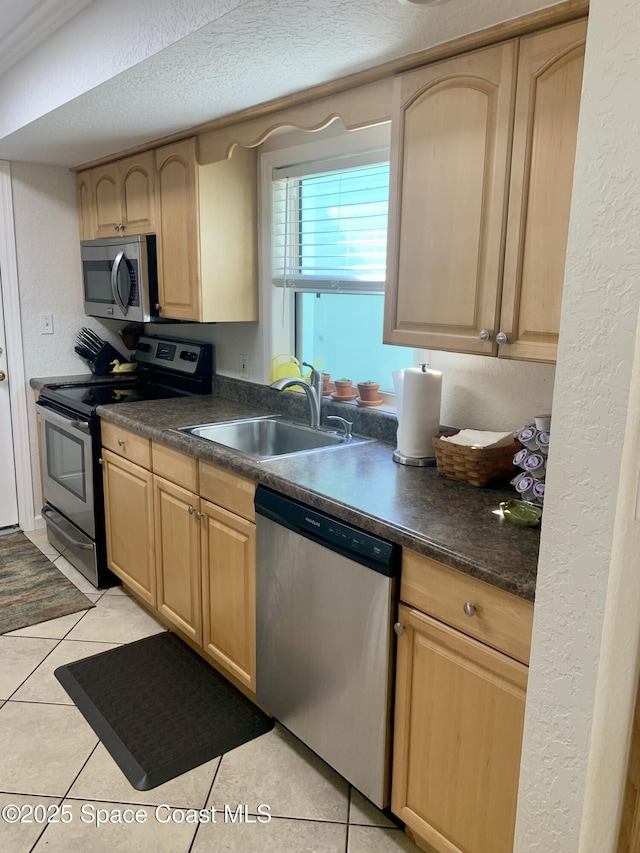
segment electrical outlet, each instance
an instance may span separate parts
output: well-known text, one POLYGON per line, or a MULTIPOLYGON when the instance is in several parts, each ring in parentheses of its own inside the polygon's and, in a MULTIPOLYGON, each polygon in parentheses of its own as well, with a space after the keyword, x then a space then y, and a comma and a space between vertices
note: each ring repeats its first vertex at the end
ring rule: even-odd
POLYGON ((40 334, 53 334, 53 318, 52 314, 41 314, 40 317, 40 334))
POLYGON ((250 364, 249 355, 245 354, 241 354, 240 358, 241 362, 240 369, 242 379, 243 378, 249 378, 250 364))

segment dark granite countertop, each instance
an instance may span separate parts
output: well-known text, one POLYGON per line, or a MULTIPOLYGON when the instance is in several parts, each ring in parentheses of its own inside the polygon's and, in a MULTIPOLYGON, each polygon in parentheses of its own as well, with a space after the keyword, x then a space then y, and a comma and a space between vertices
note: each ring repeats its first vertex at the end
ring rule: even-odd
POLYGON ((350 447, 259 463, 198 438, 174 431, 177 427, 249 417, 269 413, 264 407, 216 396, 205 396, 98 407, 98 414, 105 419, 186 453, 217 464, 343 520, 529 600, 533 600, 539 544, 539 530, 514 527, 493 513, 500 501, 513 497, 515 493, 509 487, 477 488, 440 477, 434 468, 413 468, 397 464, 391 459, 394 445, 378 440, 350 447))

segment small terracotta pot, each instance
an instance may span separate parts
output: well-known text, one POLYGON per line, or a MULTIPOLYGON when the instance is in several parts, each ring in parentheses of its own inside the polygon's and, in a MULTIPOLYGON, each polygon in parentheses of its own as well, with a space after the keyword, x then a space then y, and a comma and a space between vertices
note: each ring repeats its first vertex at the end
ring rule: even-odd
POLYGON ((347 397, 352 395, 353 391, 353 385, 352 380, 334 380, 335 392, 336 396, 340 396, 347 397))
POLYGON ((330 373, 322 373, 322 388, 323 394, 328 394, 330 391, 330 373))
POLYGON ((358 391, 360 399, 365 402, 376 401, 379 399, 379 383, 357 383, 358 391))

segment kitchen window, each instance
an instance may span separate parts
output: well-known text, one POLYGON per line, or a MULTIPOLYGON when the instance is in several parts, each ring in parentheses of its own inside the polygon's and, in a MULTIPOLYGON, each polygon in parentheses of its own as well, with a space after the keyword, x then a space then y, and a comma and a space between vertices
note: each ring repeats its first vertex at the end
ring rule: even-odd
POLYGON ((279 162, 269 167, 271 210, 270 258, 274 325, 281 329, 272 353, 291 352, 301 361, 317 364, 319 371, 331 373, 332 379, 346 377, 356 382, 370 379, 381 383, 381 390, 392 391, 392 371, 406 367, 409 353, 406 348, 382 344, 389 183, 389 145, 377 145, 357 151, 340 152, 341 146, 353 148, 358 140, 363 146, 373 138, 363 131, 330 140, 330 145, 324 144, 325 156, 308 156, 321 153, 322 143, 316 142, 277 152, 279 162))

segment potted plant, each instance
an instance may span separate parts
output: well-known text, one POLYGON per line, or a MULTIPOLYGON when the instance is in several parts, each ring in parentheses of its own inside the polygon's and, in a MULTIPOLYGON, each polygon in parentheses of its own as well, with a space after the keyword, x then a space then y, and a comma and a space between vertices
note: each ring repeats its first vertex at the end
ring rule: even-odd
POLYGON ((379 400, 379 384, 371 380, 368 380, 363 382, 359 382, 357 385, 359 397, 364 402, 374 402, 379 400))
POLYGON ((352 380, 345 378, 336 379, 334 383, 335 387, 335 397, 352 397, 353 393, 352 380))
POLYGON ((330 382, 330 378, 331 378, 329 373, 322 373, 322 391, 323 395, 328 395, 331 391, 330 382))

